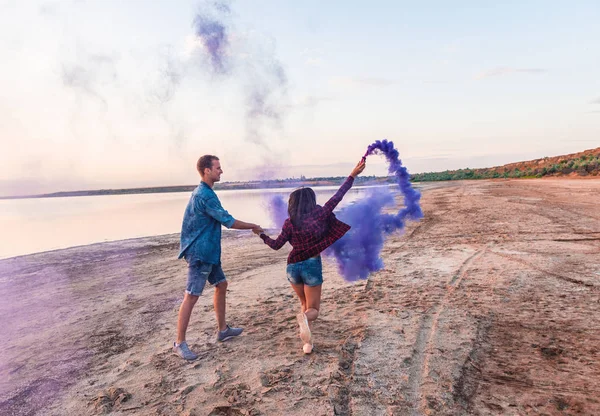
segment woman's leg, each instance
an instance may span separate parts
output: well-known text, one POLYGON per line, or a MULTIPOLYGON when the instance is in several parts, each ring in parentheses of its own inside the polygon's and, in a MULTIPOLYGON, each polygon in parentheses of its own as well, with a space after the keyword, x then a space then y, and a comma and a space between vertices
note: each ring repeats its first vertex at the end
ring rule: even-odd
POLYGON ((301 337, 304 342, 303 350, 305 354, 309 354, 313 351, 312 324, 318 318, 320 305, 322 285, 312 286, 304 285, 304 293, 306 300, 306 309, 304 313, 308 327, 308 332, 311 336, 303 338, 301 332, 301 337))
POLYGON ((303 313, 306 311, 306 299, 304 291, 304 284, 290 284, 297 295, 301 303, 301 309, 303 313))
POLYGON ((306 301, 306 306, 305 313, 307 318, 310 323, 318 318, 319 314, 320 304, 321 298, 322 284, 319 285, 310 287, 311 286, 304 285, 304 294, 306 301))
POLYGON ((300 337, 304 343, 309 343, 312 337, 310 329, 310 324, 305 313, 307 309, 307 301, 305 295, 305 284, 291 284, 292 287, 300 300, 301 304, 301 312, 297 316, 300 332, 300 337))

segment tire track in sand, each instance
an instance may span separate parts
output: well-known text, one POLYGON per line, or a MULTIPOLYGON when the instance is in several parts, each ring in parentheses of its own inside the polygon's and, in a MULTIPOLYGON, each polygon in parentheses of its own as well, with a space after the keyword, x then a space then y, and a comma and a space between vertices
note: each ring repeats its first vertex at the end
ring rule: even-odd
POLYGON ((461 265, 457 273, 448 281, 445 294, 442 300, 431 313, 424 315, 418 333, 413 351, 408 383, 413 404, 412 415, 419 415, 426 414, 427 402, 421 391, 421 387, 429 372, 429 367, 430 357, 433 353, 433 345, 436 335, 440 316, 447 304, 449 299, 465 277, 472 263, 484 254, 487 248, 484 248, 477 251, 465 260, 461 265))

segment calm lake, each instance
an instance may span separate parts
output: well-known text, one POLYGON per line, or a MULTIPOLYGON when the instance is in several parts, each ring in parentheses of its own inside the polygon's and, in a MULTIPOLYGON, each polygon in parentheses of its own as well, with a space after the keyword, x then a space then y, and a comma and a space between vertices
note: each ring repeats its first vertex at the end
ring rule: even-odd
MULTIPOLYGON (((4 258, 100 242, 180 232, 183 214, 191 192, 138 194, 4 200, 0 200, 0 258, 4 258)), ((274 226, 266 209, 269 196, 279 193, 283 195, 286 202, 291 189, 279 189, 228 190, 217 192, 223 206, 227 210, 236 218, 245 221, 257 223, 266 228, 274 226)), ((323 204, 334 194, 338 187, 314 187, 319 205, 323 204)), ((370 187, 355 186, 350 190, 338 208, 354 201, 370 187)))

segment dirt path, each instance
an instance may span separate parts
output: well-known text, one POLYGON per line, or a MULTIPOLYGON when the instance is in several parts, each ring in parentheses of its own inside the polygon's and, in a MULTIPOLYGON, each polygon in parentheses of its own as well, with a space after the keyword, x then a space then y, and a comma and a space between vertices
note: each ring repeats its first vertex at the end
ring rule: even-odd
POLYGON ((88 246, 0 261, 0 287, 3 347, 0 351, 0 414, 27 415, 31 414, 206 415, 319 415, 600 414, 600 278, 600 180, 519 180, 439 183, 427 185, 422 201, 426 218, 402 234, 388 239, 382 252, 386 267, 366 281, 350 286, 338 277, 333 264, 326 262, 322 319, 315 327, 315 354, 303 356, 294 317, 298 306, 284 276, 286 249, 275 253, 250 236, 228 233, 224 241, 224 268, 230 282, 228 313, 230 323, 246 327, 243 337, 221 344, 215 343, 211 288, 198 301, 187 338, 202 358, 193 363, 186 363, 169 353, 185 278, 185 263, 176 259, 177 235, 88 246))

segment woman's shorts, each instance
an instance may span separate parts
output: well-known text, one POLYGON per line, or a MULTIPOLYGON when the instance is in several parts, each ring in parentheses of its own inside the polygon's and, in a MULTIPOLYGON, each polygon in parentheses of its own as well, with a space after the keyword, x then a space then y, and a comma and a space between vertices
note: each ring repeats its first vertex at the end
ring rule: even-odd
POLYGON ((290 283, 297 285, 303 284, 311 287, 320 285, 323 283, 322 268, 322 261, 320 255, 297 263, 287 264, 287 278, 290 283))

